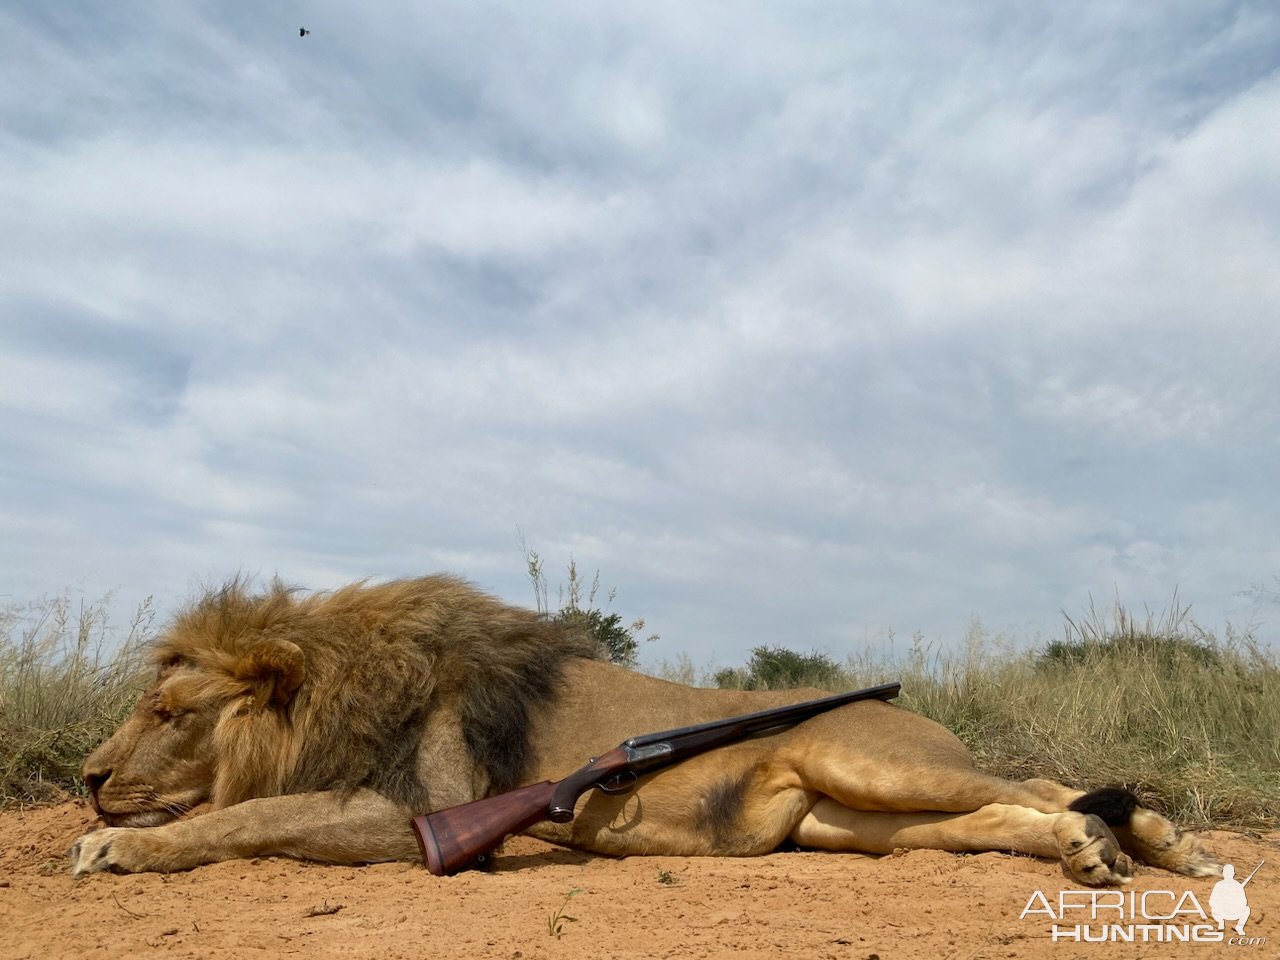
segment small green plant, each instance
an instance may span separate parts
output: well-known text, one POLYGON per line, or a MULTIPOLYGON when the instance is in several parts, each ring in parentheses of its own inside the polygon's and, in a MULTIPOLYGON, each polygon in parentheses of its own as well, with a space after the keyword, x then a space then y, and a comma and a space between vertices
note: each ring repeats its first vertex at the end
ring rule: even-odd
MULTIPOLYGON (((553 613, 550 608, 548 587, 541 556, 521 543, 527 571, 534 588, 537 609, 554 620, 582 630, 594 638, 602 655, 611 662, 633 669, 637 667, 641 633, 645 627, 644 619, 637 619, 628 626, 623 623, 620 613, 604 611, 597 606, 600 576, 597 570, 589 585, 579 572, 573 557, 569 558, 567 585, 560 587, 558 599, 559 609, 553 613)), ((606 607, 615 600, 616 589, 608 592, 605 602, 606 607)), ((649 642, 658 639, 655 633, 642 639, 649 642)))
POLYGON ((560 907, 549 914, 547 923, 549 936, 559 939, 563 935, 566 924, 575 922, 579 919, 565 913, 571 899, 578 894, 582 892, 581 888, 575 888, 569 891, 560 907))
POLYGON ((657 878, 658 882, 663 885, 675 885, 679 883, 679 880, 668 870, 659 870, 657 878))

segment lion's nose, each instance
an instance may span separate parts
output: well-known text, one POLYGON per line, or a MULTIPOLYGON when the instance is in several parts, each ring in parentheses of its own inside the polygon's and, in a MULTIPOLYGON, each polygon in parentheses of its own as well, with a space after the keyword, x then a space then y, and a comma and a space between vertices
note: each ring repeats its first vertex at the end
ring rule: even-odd
POLYGON ((83 772, 83 778, 88 788, 91 800, 96 808, 100 790, 110 778, 112 771, 108 769, 90 769, 86 768, 83 772))

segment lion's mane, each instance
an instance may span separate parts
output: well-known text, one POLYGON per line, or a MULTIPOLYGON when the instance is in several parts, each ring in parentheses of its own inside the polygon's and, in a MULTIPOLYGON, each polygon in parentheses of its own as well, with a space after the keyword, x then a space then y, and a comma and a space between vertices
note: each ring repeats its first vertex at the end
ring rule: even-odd
POLYGON ((268 676, 258 700, 279 699, 278 709, 228 708, 218 722, 214 737, 218 764, 213 799, 219 807, 257 796, 366 787, 419 809, 429 801, 418 778, 416 756, 426 728, 438 711, 452 711, 473 762, 493 792, 516 787, 531 764, 530 718, 555 697, 567 659, 597 655, 592 639, 542 615, 501 602, 450 576, 434 576, 372 585, 360 583, 329 593, 304 595, 276 581, 260 593, 240 578, 212 591, 181 613, 156 645, 152 655, 162 670, 181 664, 193 665, 209 688, 253 690, 255 681, 268 676))

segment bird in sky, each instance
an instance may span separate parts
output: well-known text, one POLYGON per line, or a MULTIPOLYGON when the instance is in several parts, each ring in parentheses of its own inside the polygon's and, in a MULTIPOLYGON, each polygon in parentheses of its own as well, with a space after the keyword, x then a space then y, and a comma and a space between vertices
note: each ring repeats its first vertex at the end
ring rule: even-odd
POLYGON ((310 34, 311 32, 310 30, 304 27, 299 27, 299 37, 304 37, 310 34))

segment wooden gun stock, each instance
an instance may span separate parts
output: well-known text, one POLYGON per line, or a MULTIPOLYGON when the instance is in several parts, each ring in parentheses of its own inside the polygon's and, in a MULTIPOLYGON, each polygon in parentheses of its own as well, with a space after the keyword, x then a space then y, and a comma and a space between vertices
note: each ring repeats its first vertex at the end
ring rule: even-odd
POLYGON ((508 835, 520 833, 544 819, 563 824, 573 819, 576 802, 589 788, 597 787, 609 793, 629 790, 640 774, 673 764, 704 751, 752 736, 776 732, 834 708, 858 700, 873 699, 888 700, 899 694, 899 683, 889 683, 857 691, 717 721, 631 738, 558 782, 547 781, 413 818, 412 825, 429 872, 438 876, 451 874, 490 854, 508 835))
POLYGON ((493 796, 413 818, 412 823, 425 862, 431 873, 438 876, 449 875, 485 857, 509 835, 520 833, 542 820, 570 821, 578 797, 603 779, 623 774, 632 760, 623 746, 618 746, 559 782, 545 781, 493 796))
POLYGON ((549 780, 477 801, 456 806, 427 815, 414 816, 412 823, 425 863, 431 873, 438 876, 449 875, 485 857, 509 835, 522 832, 545 818, 555 784, 549 780))

